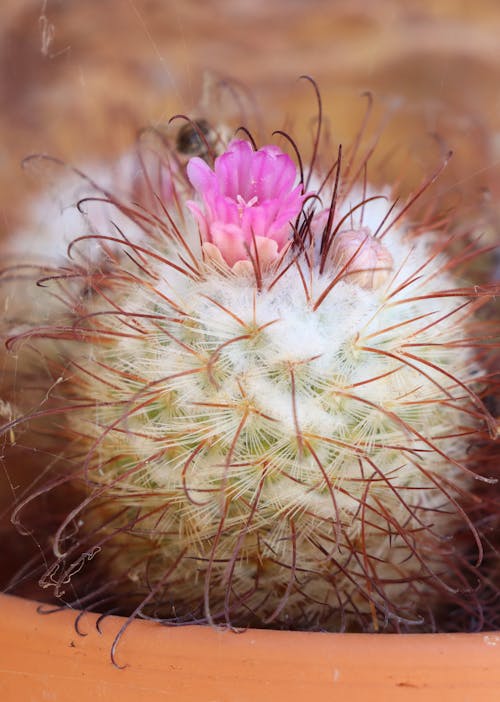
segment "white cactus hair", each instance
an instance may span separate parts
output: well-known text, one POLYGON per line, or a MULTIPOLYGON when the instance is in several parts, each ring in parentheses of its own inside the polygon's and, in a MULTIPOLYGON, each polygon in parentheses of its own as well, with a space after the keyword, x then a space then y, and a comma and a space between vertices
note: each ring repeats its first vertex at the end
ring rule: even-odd
MULTIPOLYGON (((57 475, 46 489, 68 480, 83 497, 59 524, 53 540, 54 557, 41 582, 62 597, 86 561, 93 558, 101 583, 88 574, 88 591, 75 601, 83 608, 116 601, 123 612, 175 623, 201 622, 330 630, 432 630, 442 604, 462 603, 477 615, 473 584, 482 556, 482 539, 470 509, 477 485, 494 483, 481 462, 496 424, 481 400, 490 381, 487 361, 489 325, 477 312, 495 293, 492 285, 468 287, 452 272, 473 250, 469 240, 464 253, 456 253, 457 237, 432 215, 415 225, 409 218, 409 208, 437 173, 400 206, 389 188, 380 193, 352 176, 365 170, 370 153, 351 154, 346 167, 340 157, 331 169, 321 154, 320 122, 309 169, 299 163, 305 190, 312 191, 291 231, 290 244, 272 264, 263 267, 255 250, 239 270, 208 254, 184 202, 193 194, 174 145, 165 146, 176 169, 170 202, 155 201, 155 212, 134 201, 117 208, 142 235, 102 233, 76 238, 69 250, 76 252, 84 239, 104 246, 105 266, 84 276, 92 294, 87 304, 69 305, 70 324, 48 326, 31 334, 65 339, 59 352, 64 394, 52 398, 53 412, 62 418, 54 442, 64 443, 57 475), (354 265, 364 251, 361 239, 344 259, 338 253, 342 233, 366 231, 375 257, 382 251, 383 266, 375 272, 354 265)), ((63 291, 72 270, 65 262, 66 280, 50 282, 63 291)))

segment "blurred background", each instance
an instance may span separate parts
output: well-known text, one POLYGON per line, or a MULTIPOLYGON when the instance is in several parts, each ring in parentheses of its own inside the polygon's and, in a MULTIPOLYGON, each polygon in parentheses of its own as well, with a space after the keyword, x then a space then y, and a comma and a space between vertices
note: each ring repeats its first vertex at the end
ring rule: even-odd
MULTIPOLYGON (((312 89, 296 79, 307 73, 318 81, 334 141, 348 141, 356 132, 367 103, 359 95, 369 89, 381 110, 398 104, 398 114, 386 132, 386 143, 411 153, 413 158, 404 162, 411 183, 413 167, 429 168, 427 154, 432 150, 430 134, 438 136, 442 151, 452 147, 455 154, 440 187, 459 186, 466 198, 498 199, 500 137, 500 2, 491 0, 208 0, 2 0, 0 11, 0 234, 10 232, 23 218, 23 205, 32 188, 44 187, 24 177, 19 164, 28 153, 48 153, 79 165, 95 157, 116 154, 132 141, 138 127, 161 124, 176 112, 191 112, 198 104, 205 71, 240 82, 256 97, 269 132, 291 120, 296 124, 294 133, 306 130, 316 111, 312 89)), ((395 160, 393 169, 401 169, 403 161, 395 160)))
MULTIPOLYGON (((133 142, 140 127, 165 123, 172 114, 204 111, 202 87, 207 70, 218 79, 234 79, 256 100, 268 140, 273 129, 289 125, 299 144, 309 143, 316 107, 312 87, 297 77, 307 73, 318 82, 333 143, 348 142, 357 134, 367 104, 361 93, 371 90, 375 100, 374 123, 394 111, 383 136, 379 154, 394 153, 381 171, 372 163, 370 180, 400 180, 403 188, 412 189, 441 162, 448 148, 455 152, 451 162, 432 192, 457 205, 457 217, 466 226, 479 221, 487 242, 500 237, 500 0, 173 0, 1 0, 0 11, 0 242, 22 225, 29 211, 27 204, 44 185, 44 177, 33 178, 21 168, 21 160, 30 153, 49 154, 77 166, 116 156, 133 142)), ((19 477, 0 464, 0 507, 10 504, 19 477)), ((9 522, 6 508, 0 526, 12 563, 20 553, 9 522)), ((21 467, 24 457, 13 449, 15 466, 21 467)), ((211 106, 211 119, 217 119, 217 105, 211 106)))

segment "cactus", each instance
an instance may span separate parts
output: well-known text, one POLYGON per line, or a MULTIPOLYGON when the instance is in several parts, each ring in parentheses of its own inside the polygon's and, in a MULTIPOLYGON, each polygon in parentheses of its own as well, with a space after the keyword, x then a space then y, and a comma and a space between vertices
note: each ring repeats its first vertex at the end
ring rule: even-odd
POLYGON ((481 398, 487 383, 483 344, 486 324, 477 313, 493 292, 491 286, 468 288, 452 271, 464 258, 453 250, 458 238, 429 221, 413 223, 408 211, 415 198, 398 207, 389 188, 378 194, 371 186, 354 183, 339 159, 333 169, 312 163, 308 173, 277 145, 258 147, 247 138, 213 146, 195 123, 203 157, 184 158, 171 147, 166 156, 171 180, 168 198, 122 200, 106 193, 119 212, 142 234, 133 238, 109 225, 73 240, 70 256, 90 242, 103 248, 102 262, 86 272, 87 299, 67 304, 71 323, 49 325, 29 335, 64 340, 61 397, 52 399, 55 414, 64 418, 56 432, 63 473, 52 482, 72 482, 82 497, 59 525, 53 539, 54 559, 41 581, 61 596, 87 562, 94 559, 102 584, 93 586, 93 602, 116 596, 124 611, 169 621, 337 630, 430 629, 442 601, 457 602, 470 590, 470 541, 481 561, 481 538, 467 509, 478 483, 491 484, 481 472, 475 446, 497 429, 481 398))

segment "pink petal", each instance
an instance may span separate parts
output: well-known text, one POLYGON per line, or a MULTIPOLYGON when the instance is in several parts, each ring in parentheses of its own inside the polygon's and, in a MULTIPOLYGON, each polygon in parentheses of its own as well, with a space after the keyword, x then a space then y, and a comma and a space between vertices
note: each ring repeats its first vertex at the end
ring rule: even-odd
MULTIPOLYGON (((278 257, 278 244, 274 240, 264 237, 255 237, 255 247, 257 250, 258 261, 262 269, 269 267, 278 257)), ((252 245, 252 253, 254 248, 252 245)))
POLYGON ((203 192, 212 188, 216 185, 216 181, 214 173, 202 159, 198 157, 194 157, 189 160, 186 171, 189 180, 194 188, 199 192, 203 192))
POLYGON ((227 263, 231 266, 239 260, 245 260, 249 258, 245 240, 242 235, 241 229, 234 225, 221 222, 216 222, 212 224, 210 233, 212 242, 218 247, 227 263))
POLYGON ((209 240, 210 237, 209 232, 209 228, 206 216, 205 215, 196 202, 190 200, 186 202, 186 205, 195 217, 196 221, 197 221, 202 239, 209 240))
POLYGON ((245 196, 243 192, 246 188, 246 184, 254 152, 251 146, 248 142, 240 140, 233 140, 229 145, 227 151, 216 159, 215 164, 215 175, 219 184, 219 192, 236 200, 238 194, 245 196))

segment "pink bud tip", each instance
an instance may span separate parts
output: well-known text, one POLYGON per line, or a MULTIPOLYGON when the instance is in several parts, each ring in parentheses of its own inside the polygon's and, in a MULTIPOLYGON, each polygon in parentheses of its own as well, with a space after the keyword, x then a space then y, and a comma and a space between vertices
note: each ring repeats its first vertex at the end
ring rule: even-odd
POLYGON ((367 227, 356 230, 341 231, 337 233, 332 244, 331 257, 337 271, 345 266, 344 276, 346 280, 357 284, 366 289, 375 289, 381 287, 387 280, 392 270, 393 264, 392 256, 381 241, 373 237, 367 227))

